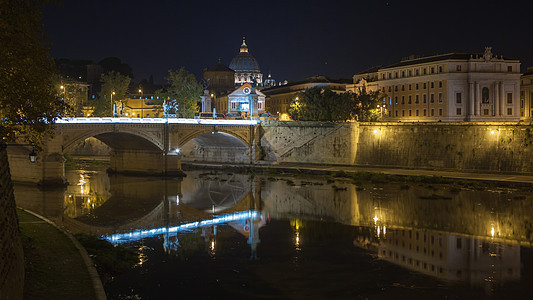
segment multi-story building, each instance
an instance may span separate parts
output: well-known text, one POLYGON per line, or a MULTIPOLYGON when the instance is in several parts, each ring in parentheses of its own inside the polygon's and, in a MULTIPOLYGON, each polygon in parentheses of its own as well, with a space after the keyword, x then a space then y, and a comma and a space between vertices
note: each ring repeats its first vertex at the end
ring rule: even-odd
POLYGON ((354 82, 346 89, 357 92, 363 85, 369 90, 381 90, 386 96, 383 100, 386 110, 384 117, 384 121, 518 121, 520 117, 520 105, 519 101, 520 85, 520 61, 515 59, 507 59, 502 56, 493 56, 490 47, 486 47, 484 54, 454 53, 417 58, 411 57, 385 67, 379 67, 354 75, 354 82))
POLYGON ((527 71, 522 76, 520 80, 520 91, 521 115, 521 119, 526 120, 533 120, 533 67, 528 67, 527 71))
POLYGON ((239 52, 231 61, 229 67, 230 69, 235 71, 234 80, 235 86, 239 86, 248 83, 255 83, 256 86, 262 86, 263 82, 263 75, 261 72, 259 64, 255 58, 250 54, 244 38, 239 52))
POLYGON ((276 114, 280 120, 289 120, 289 116, 288 114, 291 102, 296 98, 298 93, 302 92, 309 88, 316 87, 321 87, 328 88, 335 92, 340 93, 346 92, 346 88, 347 80, 339 79, 341 80, 335 80, 322 76, 314 76, 302 81, 295 82, 284 84, 286 85, 274 86, 261 91, 267 96, 266 103, 266 111, 272 114, 276 114))
POLYGON ((249 116, 256 117, 265 112, 265 95, 254 87, 249 83, 244 83, 244 84, 228 94, 215 98, 215 105, 217 113, 230 113, 238 116, 249 117, 249 116))

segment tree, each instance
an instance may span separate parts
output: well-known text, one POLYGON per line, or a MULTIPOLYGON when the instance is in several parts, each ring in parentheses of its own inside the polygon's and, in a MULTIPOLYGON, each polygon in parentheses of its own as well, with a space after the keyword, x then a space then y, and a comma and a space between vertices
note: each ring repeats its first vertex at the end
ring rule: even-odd
POLYGON ((377 121, 381 120, 383 111, 381 106, 386 95, 379 90, 375 91, 367 91, 366 87, 361 87, 358 92, 354 94, 354 99, 356 106, 356 113, 358 121, 363 122, 368 122, 377 121), (378 109, 378 104, 380 106, 378 109))
POLYGON ((162 99, 166 99, 166 103, 170 110, 173 110, 176 114, 180 114, 187 118, 192 118, 195 113, 199 111, 199 108, 197 104, 203 91, 202 85, 198 83, 194 75, 188 72, 183 67, 176 71, 169 70, 169 76, 166 78, 169 84, 165 91, 159 91, 155 94, 162 99))
POLYGON ((1 248, 0 265, 3 271, 0 277, 0 298, 7 299, 21 299, 23 287, 22 279, 24 272, 22 249, 18 231, 12 182, 9 173, 6 146, 6 142, 21 138, 37 143, 43 140, 44 133, 48 131, 55 120, 65 111, 67 107, 58 94, 58 88, 54 79, 57 74, 54 63, 45 44, 41 19, 41 8, 44 2, 36 0, 0 0, 0 184, 0 219, 2 223, 0 230, 0 239, 4 242, 1 248))
POLYGON ((113 116, 112 111, 112 104, 119 102, 125 99, 125 96, 128 91, 128 88, 131 80, 131 78, 114 71, 112 71, 102 76, 101 80, 102 86, 97 99, 94 103, 94 110, 93 115, 102 117, 103 116, 113 116))
POLYGON ((317 87, 312 87, 298 94, 291 103, 289 113, 292 119, 302 121, 340 122, 349 120, 354 118, 355 112, 355 107, 351 93, 346 93, 338 94, 327 88, 317 87))
POLYGON ((85 105, 88 105, 88 84, 80 83, 68 78, 58 78, 56 83, 58 94, 62 99, 69 107, 70 109, 63 114, 63 116, 83 116, 83 109, 85 105))

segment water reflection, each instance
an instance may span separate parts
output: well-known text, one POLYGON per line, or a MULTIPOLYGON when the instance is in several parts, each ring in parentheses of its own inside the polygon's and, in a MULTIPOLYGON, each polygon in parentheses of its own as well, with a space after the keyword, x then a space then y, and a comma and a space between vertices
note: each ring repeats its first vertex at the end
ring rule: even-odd
POLYGON ((144 266, 153 250, 143 244, 153 238, 160 240, 164 253, 183 258, 202 251, 213 259, 221 257, 225 248, 236 251, 235 245, 227 245, 228 231, 244 240, 252 259, 261 258, 268 247, 260 243, 264 234, 282 236, 278 228, 269 225, 271 220, 285 220, 290 231, 287 241, 292 250, 293 263, 300 265, 311 241, 320 240, 308 223, 335 224, 351 229, 340 232, 326 231, 325 236, 341 234, 349 236, 351 247, 361 248, 382 260, 412 271, 454 284, 460 283, 484 288, 489 294, 500 285, 521 280, 521 245, 531 245, 533 199, 529 194, 511 190, 476 191, 468 188, 458 191, 445 186, 421 185, 406 186, 391 184, 355 185, 349 182, 329 181, 324 178, 304 178, 197 171, 191 172, 182 180, 166 180, 154 178, 115 176, 110 177, 102 170, 72 170, 67 173, 70 186, 64 191, 41 191, 29 186, 15 186, 17 204, 47 216, 73 232, 85 232, 104 236, 115 243, 127 243, 137 247, 139 254, 139 266, 144 266))

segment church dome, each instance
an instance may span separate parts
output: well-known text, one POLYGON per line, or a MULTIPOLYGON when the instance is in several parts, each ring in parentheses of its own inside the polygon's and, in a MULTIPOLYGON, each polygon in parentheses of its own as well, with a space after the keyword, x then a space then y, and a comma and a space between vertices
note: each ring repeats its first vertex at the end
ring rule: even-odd
POLYGON ((238 72, 246 71, 255 72, 260 72, 260 68, 259 64, 255 58, 248 52, 248 48, 246 44, 244 38, 241 46, 239 54, 232 59, 230 63, 229 68, 238 72))

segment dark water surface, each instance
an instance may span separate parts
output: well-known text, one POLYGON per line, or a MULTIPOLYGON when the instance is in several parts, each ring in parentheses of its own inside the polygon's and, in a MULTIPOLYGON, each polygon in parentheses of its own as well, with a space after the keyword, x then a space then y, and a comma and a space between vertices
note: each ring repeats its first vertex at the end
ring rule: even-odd
POLYGON ((70 184, 66 190, 41 191, 31 186, 17 185, 15 189, 17 205, 46 216, 71 231, 89 233, 104 237, 116 244, 124 244, 138 252, 138 265, 104 285, 109 299, 405 299, 530 299, 533 291, 533 252, 531 247, 533 226, 533 197, 529 190, 492 187, 456 186, 421 183, 403 184, 387 183, 355 183, 318 176, 242 174, 219 171, 190 171, 184 179, 165 179, 149 177, 108 176, 103 168, 90 170, 69 170, 66 175, 70 184))

